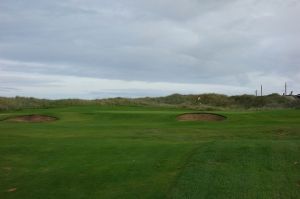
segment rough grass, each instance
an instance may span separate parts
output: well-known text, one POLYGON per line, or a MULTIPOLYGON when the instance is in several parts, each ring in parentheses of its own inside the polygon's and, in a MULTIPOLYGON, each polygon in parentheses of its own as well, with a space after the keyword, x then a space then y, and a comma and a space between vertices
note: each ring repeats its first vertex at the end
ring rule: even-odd
POLYGON ((237 109, 265 109, 296 108, 300 108, 300 99, 292 96, 281 96, 277 94, 273 94, 265 96, 259 97, 251 95, 228 96, 219 94, 182 95, 178 94, 175 94, 163 97, 154 97, 136 98, 132 99, 128 98, 120 98, 100 99, 92 100, 72 99, 52 100, 21 97, 8 98, 4 97, 0 97, 0 110, 19 110, 29 108, 47 108, 73 106, 80 106, 103 105, 109 106, 113 105, 132 106, 146 106, 167 107, 186 108, 198 110, 207 110, 211 111, 237 109))
POLYGON ((177 122, 176 116, 187 111, 181 109, 126 106, 80 106, 63 108, 25 110, 21 111, 0 113, 0 120, 13 115, 35 114, 50 115, 61 119, 50 123, 18 123, 6 121, 0 121, 0 199, 7 199, 20 198, 25 199, 48 199, 111 198, 250 198, 300 198, 300 110, 244 111, 216 112, 228 118, 222 122, 177 122))

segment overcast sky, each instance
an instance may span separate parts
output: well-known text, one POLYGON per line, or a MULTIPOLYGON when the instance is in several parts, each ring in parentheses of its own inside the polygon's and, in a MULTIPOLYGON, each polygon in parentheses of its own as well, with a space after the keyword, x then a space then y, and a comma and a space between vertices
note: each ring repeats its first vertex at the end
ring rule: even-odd
POLYGON ((263 84, 265 93, 282 93, 284 89, 284 82, 288 82, 288 89, 300 94, 300 0, 128 0, 0 0, 0 96, 30 96, 44 98, 85 98, 159 96, 174 93, 221 93, 230 95, 246 93, 251 94, 263 84))

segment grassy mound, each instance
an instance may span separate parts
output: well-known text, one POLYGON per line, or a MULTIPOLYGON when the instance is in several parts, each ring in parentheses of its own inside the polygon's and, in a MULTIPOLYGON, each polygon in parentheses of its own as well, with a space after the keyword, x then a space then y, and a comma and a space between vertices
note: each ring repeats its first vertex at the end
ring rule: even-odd
POLYGON ((20 97, 10 98, 0 97, 0 110, 18 110, 26 108, 47 108, 73 106, 89 106, 93 105, 106 106, 110 105, 137 106, 166 107, 188 108, 190 109, 212 111, 218 110, 239 109, 265 109, 296 108, 300 108, 300 99, 292 96, 281 96, 277 94, 273 94, 261 97, 259 96, 247 95, 229 96, 211 93, 213 94, 187 95, 174 94, 164 97, 151 97, 128 99, 130 98, 118 98, 100 99, 92 100, 72 99, 52 100, 20 97))

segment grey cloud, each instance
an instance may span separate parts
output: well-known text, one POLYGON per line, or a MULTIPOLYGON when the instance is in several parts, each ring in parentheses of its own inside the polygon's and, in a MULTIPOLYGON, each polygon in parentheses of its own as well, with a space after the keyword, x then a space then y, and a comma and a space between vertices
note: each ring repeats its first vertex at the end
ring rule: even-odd
POLYGON ((1 91, 5 92, 16 91, 20 91, 20 89, 12 87, 2 87, 1 85, 0 90, 1 91))
POLYGON ((0 59, 14 62, 9 64, 0 61, 0 69, 7 71, 39 73, 43 74, 68 75, 114 79, 148 81, 153 82, 158 81, 171 82, 220 84, 250 86, 252 81, 248 75, 255 73, 265 74, 272 73, 295 82, 300 73, 300 26, 295 25, 300 16, 300 6, 298 1, 292 0, 246 0, 242 1, 232 0, 189 0, 185 1, 177 0, 159 0, 149 1, 133 0, 125 1, 121 0, 113 1, 79 0, 51 1, 39 0, 17 1, 2 0, 0 7, 0 59))

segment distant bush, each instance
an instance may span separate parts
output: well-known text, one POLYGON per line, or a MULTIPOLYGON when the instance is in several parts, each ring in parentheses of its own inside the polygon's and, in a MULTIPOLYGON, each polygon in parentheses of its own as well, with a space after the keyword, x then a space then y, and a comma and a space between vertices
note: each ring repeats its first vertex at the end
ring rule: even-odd
POLYGON ((235 96, 229 97, 233 100, 233 104, 237 106, 245 108, 258 107, 264 107, 266 105, 266 101, 264 97, 258 97, 251 95, 243 95, 239 96, 235 96))
POLYGON ((227 96, 226 95, 214 94, 203 94, 199 96, 200 98, 199 102, 203 104, 211 105, 212 106, 227 107, 231 105, 232 104, 232 100, 227 96))
POLYGON ((14 98, 8 98, 0 97, 0 110, 12 110, 10 109, 16 110, 26 108, 44 108, 50 106, 50 101, 48 100, 38 99, 32 98, 18 97, 18 96, 14 98))

